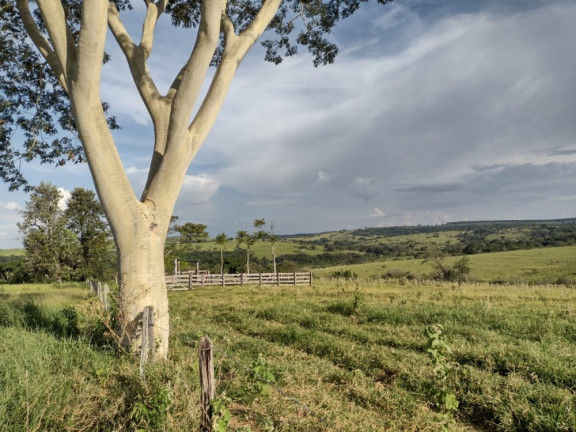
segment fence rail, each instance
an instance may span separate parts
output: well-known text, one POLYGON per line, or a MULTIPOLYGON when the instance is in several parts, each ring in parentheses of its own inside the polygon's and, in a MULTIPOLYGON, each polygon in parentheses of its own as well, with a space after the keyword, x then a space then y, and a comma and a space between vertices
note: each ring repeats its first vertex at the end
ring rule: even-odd
POLYGON ((197 286, 218 286, 241 285, 251 284, 268 285, 312 285, 312 275, 310 272, 304 273, 293 273, 261 273, 239 274, 185 274, 166 276, 166 286, 168 290, 187 290, 197 286))

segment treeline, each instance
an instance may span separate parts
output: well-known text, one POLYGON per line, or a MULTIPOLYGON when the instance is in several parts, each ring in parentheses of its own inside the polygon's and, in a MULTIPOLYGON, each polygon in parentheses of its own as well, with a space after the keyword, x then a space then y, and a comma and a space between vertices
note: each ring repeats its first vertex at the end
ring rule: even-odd
MULTIPOLYGON (((298 271, 304 268, 356 264, 372 261, 376 257, 358 253, 323 253, 314 255, 302 253, 286 254, 277 257, 277 272, 289 272, 298 271)), ((219 251, 210 251, 192 250, 187 252, 181 251, 178 255, 181 271, 194 270, 198 261, 201 270, 207 270, 213 273, 220 273, 221 256, 219 251)), ((236 248, 224 253, 223 268, 224 273, 234 274, 246 272, 246 249, 236 248)), ((254 273, 263 272, 273 272, 273 260, 266 257, 251 256, 250 261, 250 272, 254 273)), ((174 260, 177 256, 169 253, 165 258, 166 273, 170 274, 174 272, 174 260)))

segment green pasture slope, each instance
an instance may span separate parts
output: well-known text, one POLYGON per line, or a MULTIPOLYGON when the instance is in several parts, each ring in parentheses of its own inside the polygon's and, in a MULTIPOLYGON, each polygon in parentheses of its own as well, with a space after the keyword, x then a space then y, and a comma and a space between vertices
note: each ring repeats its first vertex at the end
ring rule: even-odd
MULTIPOLYGON (((565 281, 569 283, 576 281, 576 246, 565 246, 567 247, 547 248, 469 255, 471 271, 470 280, 485 282, 526 283, 555 283, 565 281)), ((377 261, 361 264, 336 266, 313 270, 314 276, 328 277, 337 271, 344 271, 348 270, 362 278, 378 278, 390 275, 408 273, 418 278, 423 278, 432 273, 432 266, 426 259, 412 259, 404 260, 382 259, 377 261)), ((450 263, 458 258, 448 257, 445 262, 450 263)))
POLYGON ((170 361, 147 368, 145 381, 139 378, 137 360, 117 351, 100 318, 106 319, 82 284, 62 286, 1 286, 0 293, 0 432, 40 430, 108 430, 187 431, 199 428, 197 342, 201 335, 209 335, 214 342, 218 394, 232 418, 228 431, 346 431, 354 432, 442 430, 445 424, 453 431, 576 431, 576 290, 560 286, 500 286, 476 284, 453 284, 316 279, 313 287, 222 287, 170 293, 172 335, 170 361), (434 374, 424 329, 441 323, 451 353, 442 362, 449 367, 449 379, 444 381, 434 374), (440 404, 442 394, 452 395, 458 402, 457 408, 447 412, 440 404), (51 300, 68 296, 68 302, 51 300), (36 297, 40 305, 29 302, 36 297))
POLYGON ((24 249, 0 249, 0 257, 20 256, 22 256, 26 253, 24 249))

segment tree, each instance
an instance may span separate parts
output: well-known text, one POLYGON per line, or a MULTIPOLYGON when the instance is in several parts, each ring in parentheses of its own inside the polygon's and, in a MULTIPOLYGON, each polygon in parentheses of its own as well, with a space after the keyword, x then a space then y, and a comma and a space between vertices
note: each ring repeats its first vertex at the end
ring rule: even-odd
POLYGON ((188 222, 183 225, 175 225, 174 230, 178 232, 184 241, 189 243, 202 241, 208 239, 208 234, 206 231, 207 225, 188 222))
POLYGON ((470 260, 468 256, 459 257, 452 265, 447 264, 445 259, 446 257, 441 253, 435 252, 423 262, 430 262, 432 266, 433 270, 432 278, 436 280, 454 282, 464 282, 468 277, 471 271, 469 264, 470 260))
POLYGON ((215 238, 215 243, 220 246, 220 274, 224 274, 223 268, 224 264, 223 253, 225 249, 227 242, 227 236, 225 232, 218 234, 215 238))
POLYGON ((267 238, 270 243, 271 249, 271 253, 273 260, 273 272, 277 274, 277 266, 276 261, 277 255, 276 246, 278 239, 277 235, 275 234, 274 223, 272 222, 269 227, 269 231, 267 234, 267 238))
POLYGON ((253 246, 257 239, 255 236, 251 235, 245 230, 241 230, 237 232, 236 238, 238 246, 245 244, 246 246, 246 273, 250 273, 250 257, 251 247, 253 246))
MULTIPOLYGON (((265 59, 279 64, 284 56, 295 55, 300 44, 313 53, 314 65, 332 63, 338 48, 326 38, 339 20, 349 17, 360 7, 359 0, 329 0, 312 2, 292 0, 246 0, 228 3, 224 0, 147 0, 140 40, 133 40, 121 19, 131 10, 130 0, 35 0, 0 0, 0 61, 3 67, 0 76, 0 147, 0 176, 14 188, 27 185, 19 169, 20 161, 36 159, 57 164, 85 161, 89 164, 97 193, 110 225, 118 253, 120 282, 121 336, 126 346, 137 352, 141 312, 148 305, 154 306, 157 343, 156 357, 165 358, 168 352, 169 318, 163 259, 164 246, 172 212, 188 167, 213 126, 233 77, 243 58, 266 29, 270 30, 271 38, 262 42, 266 50, 265 59), (154 124, 149 174, 141 196, 134 192, 123 168, 111 131, 116 125, 114 119, 106 116, 107 105, 99 97, 102 66, 107 57, 104 51, 108 28, 124 54, 135 85, 154 124), (165 94, 160 93, 147 67, 147 61, 152 51, 157 21, 165 13, 169 14, 174 25, 197 29, 190 55, 165 94), (217 66, 206 93, 201 92, 210 65, 217 66), (59 138, 62 132, 78 133, 81 148, 73 138, 59 138)), ((384 4, 390 0, 376 0, 384 4)))
POLYGON ((67 228, 75 234, 81 250, 80 258, 75 273, 75 278, 79 280, 94 279, 105 279, 108 272, 108 251, 111 247, 109 239, 110 234, 103 210, 95 195, 92 191, 81 188, 75 188, 71 194, 64 214, 67 228))
POLYGON ((32 192, 25 209, 22 213, 23 219, 18 225, 19 230, 23 236, 23 241, 26 252, 26 263, 29 273, 37 280, 60 281, 64 275, 69 274, 76 263, 79 250, 74 234, 66 228, 66 220, 59 204, 63 197, 61 193, 56 186, 42 182, 32 192))

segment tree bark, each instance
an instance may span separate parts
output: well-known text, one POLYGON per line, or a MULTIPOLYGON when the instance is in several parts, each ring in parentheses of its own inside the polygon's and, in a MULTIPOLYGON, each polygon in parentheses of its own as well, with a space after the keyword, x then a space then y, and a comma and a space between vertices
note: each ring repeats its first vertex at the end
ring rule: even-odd
POLYGON ((152 229, 147 232, 138 232, 128 246, 121 246, 118 251, 120 278, 120 296, 119 300, 120 316, 120 332, 122 343, 129 351, 137 353, 140 345, 141 325, 141 317, 146 306, 154 306, 154 324, 155 346, 153 350, 155 359, 166 358, 169 346, 169 313, 167 293, 165 282, 164 262, 163 258, 164 248, 164 238, 156 235, 152 229))

